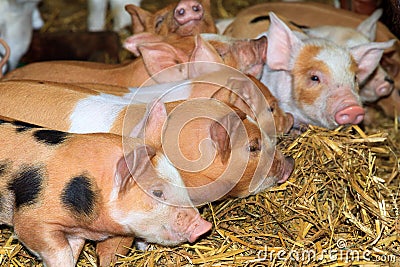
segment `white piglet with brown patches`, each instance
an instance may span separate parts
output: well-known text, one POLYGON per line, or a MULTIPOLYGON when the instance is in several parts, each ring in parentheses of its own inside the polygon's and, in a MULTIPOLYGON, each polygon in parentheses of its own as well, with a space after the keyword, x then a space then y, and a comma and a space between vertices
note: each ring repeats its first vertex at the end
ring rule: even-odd
POLYGON ((142 139, 125 139, 123 143, 121 136, 108 133, 86 134, 73 134, 38 127, 27 123, 0 118, 0 140, 2 144, 0 191, 0 224, 12 225, 19 240, 36 255, 41 258, 47 267, 75 266, 86 239, 100 241, 116 236, 143 237, 146 241, 167 245, 175 245, 187 241, 192 242, 211 228, 211 224, 203 219, 189 198, 188 193, 177 170, 173 167, 165 156, 150 146, 144 145, 142 139))
POLYGON ((273 94, 278 100, 283 110, 292 114, 295 120, 294 125, 298 127, 303 124, 311 124, 333 129, 339 125, 360 123, 363 119, 365 113, 361 105, 357 80, 363 80, 370 75, 377 66, 383 50, 388 46, 381 43, 370 43, 354 47, 349 50, 326 39, 309 38, 304 35, 294 34, 272 11, 270 14, 271 24, 266 34, 268 38, 267 60, 261 81, 267 85, 273 94))
MULTIPOLYGON (((311 37, 322 38, 328 39, 346 47, 350 48, 369 43, 375 41, 377 23, 382 13, 382 9, 378 9, 370 16, 359 24, 356 29, 348 27, 334 26, 329 25, 305 29, 304 30, 307 35, 311 37)), ((394 85, 394 81, 382 67, 378 65, 371 75, 367 76, 365 80, 360 80, 360 96, 363 103, 375 101, 382 97, 389 95, 393 89, 394 85)), ((393 46, 395 39, 383 43, 389 48, 393 46)))

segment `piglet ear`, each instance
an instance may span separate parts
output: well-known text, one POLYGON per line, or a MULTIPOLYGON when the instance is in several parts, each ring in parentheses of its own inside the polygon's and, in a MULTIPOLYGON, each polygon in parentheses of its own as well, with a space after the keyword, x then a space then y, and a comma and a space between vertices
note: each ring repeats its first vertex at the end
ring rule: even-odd
POLYGON ((276 70, 290 70, 290 63, 292 55, 296 54, 302 43, 302 42, 289 28, 289 27, 272 12, 269 13, 270 21, 270 25, 267 34, 268 40, 267 59, 266 57, 267 64, 271 69, 276 70))
POLYGON ((167 119, 167 113, 166 109, 165 104, 159 101, 153 101, 147 105, 146 113, 142 120, 137 124, 131 132, 129 136, 131 137, 135 137, 144 139, 146 144, 149 144, 156 148, 161 147, 161 138, 163 126, 167 119))
POLYGON ((243 77, 230 77, 227 83, 226 87, 222 87, 211 96, 212 98, 217 99, 222 102, 227 103, 239 109, 254 119, 256 110, 254 105, 258 98, 257 92, 257 88, 255 88, 253 83, 247 78, 243 77))
POLYGON ((384 50, 394 45, 395 40, 393 39, 386 42, 373 42, 356 46, 351 48, 350 51, 358 66, 357 74, 359 81, 364 81, 377 67, 380 61, 383 54, 384 50))
POLYGON ((203 39, 200 35, 195 35, 195 47, 193 51, 189 61, 195 63, 189 65, 189 78, 193 78, 212 72, 220 70, 222 65, 216 64, 208 64, 205 62, 217 63, 224 64, 223 60, 215 48, 209 43, 203 39))
POLYGON ((219 63, 224 63, 221 57, 213 46, 202 38, 201 35, 197 35, 193 38, 195 38, 195 47, 190 58, 190 62, 203 61, 207 61, 219 63))
POLYGON ((132 29, 133 34, 140 33, 145 31, 149 31, 148 27, 147 22, 153 15, 153 14, 139 7, 132 4, 129 4, 125 6, 125 10, 131 15, 132 29))
POLYGON ((235 134, 237 130, 240 126, 242 122, 243 117, 246 115, 238 109, 237 112, 231 112, 223 117, 219 122, 213 122, 210 127, 210 134, 211 140, 215 143, 217 150, 218 154, 221 155, 221 161, 224 165, 228 161, 231 151, 231 144, 230 140, 235 134))
POLYGON ((176 66, 179 64, 188 62, 188 56, 181 50, 176 49, 172 46, 166 43, 162 42, 157 42, 155 43, 145 43, 139 46, 138 49, 143 58, 144 64, 149 75, 150 76, 159 83, 165 83, 175 81, 183 80, 188 78, 188 74, 186 66, 176 66))
POLYGON ((139 145, 126 155, 120 158, 117 163, 116 172, 114 179, 114 186, 118 189, 120 193, 126 192, 141 176, 144 172, 151 164, 151 159, 155 154, 155 149, 150 146, 146 145, 139 145))
POLYGON ((377 25, 377 23, 383 12, 383 10, 381 9, 377 9, 366 19, 358 25, 356 30, 366 36, 371 42, 375 41, 377 25))
POLYGON ((141 33, 135 34, 124 40, 123 47, 134 54, 136 57, 140 56, 139 46, 144 44, 147 43, 152 43, 159 42, 163 41, 164 38, 162 36, 152 33, 148 32, 145 32, 141 33))

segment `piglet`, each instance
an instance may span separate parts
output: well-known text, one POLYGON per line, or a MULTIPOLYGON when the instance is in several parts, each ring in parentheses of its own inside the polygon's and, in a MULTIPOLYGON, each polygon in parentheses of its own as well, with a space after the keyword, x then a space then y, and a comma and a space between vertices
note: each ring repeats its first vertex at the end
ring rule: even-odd
MULTIPOLYGON (((358 25, 356 29, 340 26, 333 26, 329 25, 305 29, 306 34, 312 37, 325 38, 350 48, 355 46, 372 42, 375 40, 377 23, 382 13, 382 9, 377 9, 373 14, 358 25)), ((360 98, 363 103, 374 102, 380 98, 389 95, 393 89, 394 85, 394 81, 382 67, 378 65, 374 72, 364 80, 359 80, 360 88, 360 98)), ((394 44, 395 40, 393 39, 383 43, 387 44, 387 48, 389 48, 394 44)))
POLYGON ((272 12, 270 14, 271 24, 267 33, 268 40, 267 61, 261 81, 267 85, 273 94, 278 100, 283 110, 290 113, 294 116, 294 124, 298 127, 302 124, 312 124, 332 129, 339 125, 350 124, 358 124, 363 120, 365 112, 362 107, 358 92, 358 85, 356 80, 365 80, 378 65, 383 50, 388 47, 385 43, 370 43, 357 46, 349 50, 325 39, 310 38, 295 34, 272 12))
MULTIPOLYGON (((285 2, 279 2, 274 1, 259 4, 251 6, 240 11, 235 19, 239 22, 234 25, 240 25, 240 29, 235 31, 238 35, 234 36, 242 38, 250 33, 254 37, 264 32, 266 28, 258 27, 262 24, 267 25, 269 17, 267 12, 272 11, 281 16, 283 16, 296 25, 310 27, 317 27, 323 25, 332 25, 356 28, 367 16, 355 13, 348 10, 340 9, 333 7, 332 5, 314 2, 305 1, 285 2), (242 19, 242 24, 239 23, 242 19)), ((386 115, 392 117, 396 108, 400 109, 400 100, 397 96, 400 90, 400 43, 392 32, 381 22, 377 22, 376 41, 385 42, 396 38, 395 44, 390 48, 385 50, 380 63, 384 69, 394 81, 394 89, 389 97, 385 97, 385 103, 376 103, 380 106, 391 106, 384 109, 386 115)))
POLYGON ((149 32, 164 35, 172 33, 182 36, 187 36, 202 33, 216 33, 217 31, 214 21, 211 15, 210 4, 210 0, 182 0, 177 3, 171 4, 164 8, 154 13, 154 14, 141 8, 136 5, 130 4, 125 7, 127 12, 131 15, 132 23, 132 32, 135 34, 143 32, 149 32))
POLYGON ((147 241, 164 245, 176 245, 186 241, 193 242, 211 228, 211 224, 203 219, 190 200, 186 189, 178 172, 169 162, 166 157, 138 139, 129 139, 108 133, 92 134, 73 134, 42 128, 24 122, 1 119, 0 124, 0 135, 3 157, 1 164, 2 175, 0 181, 0 224, 12 225, 20 241, 44 262, 45 266, 51 267, 66 266, 71 267, 75 266, 86 239, 100 241, 115 236, 134 236, 143 238, 147 241))

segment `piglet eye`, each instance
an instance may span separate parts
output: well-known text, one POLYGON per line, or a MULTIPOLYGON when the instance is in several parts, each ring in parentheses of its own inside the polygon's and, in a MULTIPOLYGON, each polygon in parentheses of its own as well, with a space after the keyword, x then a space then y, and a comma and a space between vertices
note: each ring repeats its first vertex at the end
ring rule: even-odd
POLYGON ((164 195, 162 190, 153 190, 152 193, 155 197, 160 198, 164 198, 164 195))
POLYGON ((272 113, 275 111, 275 103, 273 103, 269 106, 268 111, 272 113))
POLYGON ((319 82, 320 80, 318 76, 314 75, 312 75, 311 78, 311 80, 315 82, 319 82))
POLYGON ((160 27, 162 22, 164 21, 164 17, 159 17, 156 21, 155 27, 158 31, 160 27))

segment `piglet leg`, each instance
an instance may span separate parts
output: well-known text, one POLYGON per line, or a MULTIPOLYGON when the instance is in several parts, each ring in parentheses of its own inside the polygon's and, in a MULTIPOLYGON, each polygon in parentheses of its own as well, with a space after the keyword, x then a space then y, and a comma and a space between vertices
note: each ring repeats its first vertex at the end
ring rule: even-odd
MULTIPOLYGON (((71 245, 65 236, 65 234, 59 231, 51 231, 45 232, 40 235, 35 236, 33 239, 29 237, 29 233, 28 231, 25 237, 25 234, 18 234, 23 232, 18 229, 14 228, 20 240, 24 240, 24 244, 36 255, 40 256, 43 262, 46 267, 57 267, 61 266, 68 267, 74 267, 76 264, 76 260, 74 257, 78 258, 80 250, 79 249, 83 243, 73 242, 74 249, 71 245)), ((36 232, 38 233, 42 230, 36 229, 36 232)))
POLYGON ((133 243, 134 237, 120 237, 116 236, 118 237, 113 237, 97 243, 96 248, 96 252, 98 256, 99 262, 99 266, 103 267, 110 266, 111 263, 115 263, 117 258, 115 254, 126 255, 129 251, 129 249, 133 243))

